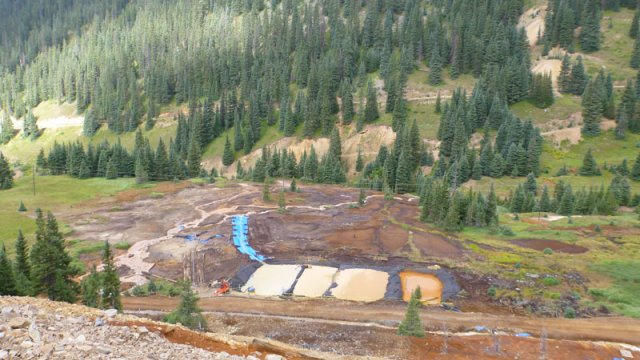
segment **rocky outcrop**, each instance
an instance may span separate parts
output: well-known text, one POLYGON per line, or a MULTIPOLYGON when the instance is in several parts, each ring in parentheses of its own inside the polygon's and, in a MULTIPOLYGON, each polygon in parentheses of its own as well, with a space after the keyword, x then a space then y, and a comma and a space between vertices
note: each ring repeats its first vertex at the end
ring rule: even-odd
POLYGON ((285 359, 277 355, 256 353, 241 355, 234 355, 221 351, 209 351, 197 347, 171 342, 147 320, 128 316, 116 315, 115 311, 103 311, 82 306, 53 302, 41 299, 9 297, 0 297, 0 360, 11 359, 219 359, 224 360, 239 359, 285 359), (144 327, 145 320, 150 325, 144 327))

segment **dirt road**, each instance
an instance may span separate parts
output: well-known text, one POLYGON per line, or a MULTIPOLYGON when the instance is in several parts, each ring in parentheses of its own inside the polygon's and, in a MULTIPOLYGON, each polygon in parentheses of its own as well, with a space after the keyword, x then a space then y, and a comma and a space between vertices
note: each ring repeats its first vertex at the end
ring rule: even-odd
MULTIPOLYGON (((467 329, 480 325, 490 328, 508 329, 514 332, 526 332, 537 335, 546 327, 549 338, 575 340, 607 341, 640 345, 640 320, 616 317, 581 319, 547 319, 478 313, 462 313, 448 312, 432 308, 422 310, 421 317, 428 328, 430 324, 440 324, 445 320, 451 329, 467 329)), ((226 296, 217 298, 205 298, 200 300, 199 305, 205 312, 221 312, 276 316, 284 316, 298 319, 303 318, 380 324, 385 325, 403 319, 405 309, 403 304, 379 304, 361 305, 356 303, 333 300, 273 300, 226 296)), ((143 298, 128 297, 122 298, 125 310, 146 310, 171 311, 178 305, 179 299, 155 296, 143 298)))

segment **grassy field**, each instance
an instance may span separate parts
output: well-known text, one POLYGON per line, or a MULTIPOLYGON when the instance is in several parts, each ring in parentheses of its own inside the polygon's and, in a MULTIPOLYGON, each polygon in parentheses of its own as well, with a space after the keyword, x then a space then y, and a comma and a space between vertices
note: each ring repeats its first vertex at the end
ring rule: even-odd
POLYGON ((640 220, 636 214, 623 214, 611 217, 595 216, 573 217, 570 223, 566 218, 550 222, 544 219, 544 213, 540 219, 538 214, 521 214, 519 221, 503 210, 500 219, 501 226, 510 228, 513 234, 509 235, 490 229, 467 228, 458 236, 466 241, 470 250, 480 256, 482 260, 472 262, 471 266, 480 273, 491 274, 499 273, 503 277, 521 282, 520 291, 516 292, 506 289, 498 289, 498 296, 508 296, 547 301, 553 301, 568 294, 579 294, 582 305, 596 308, 602 305, 607 306, 610 311, 629 316, 640 317, 640 306, 638 281, 640 272, 640 264, 637 260, 640 256, 640 220), (516 239, 544 239, 587 248, 586 252, 578 254, 571 254, 558 251, 543 251, 526 248, 514 243, 516 239), (588 290, 577 284, 567 280, 576 271, 589 280, 583 284, 588 290), (594 230, 596 224, 602 228, 601 233, 594 230))
POLYGON ((541 109, 533 105, 527 101, 522 101, 511 106, 511 109, 514 114, 523 120, 530 119, 537 125, 545 124, 553 120, 565 120, 575 113, 582 112, 581 101, 579 97, 568 95, 563 95, 556 98, 554 104, 550 107, 546 109, 541 109))
MULTIPOLYGON (((4 243, 9 254, 14 253, 14 244, 18 228, 22 229, 27 239, 32 242, 35 231, 34 212, 38 207, 46 211, 50 210, 56 213, 80 203, 113 195, 118 192, 135 186, 135 181, 131 179, 124 179, 108 180, 100 178, 80 180, 64 176, 37 176, 36 181, 36 196, 32 192, 32 177, 22 177, 16 180, 14 188, 0 192, 0 242, 4 243), (17 212, 20 201, 24 202, 28 210, 25 214, 17 212)), ((69 232, 68 228, 61 224, 62 231, 69 232)))
POLYGON ((623 8, 620 12, 605 11, 601 26, 602 35, 601 50, 584 56, 588 73, 593 74, 597 73, 603 66, 612 73, 614 80, 620 81, 635 77, 638 72, 630 67, 630 60, 634 45, 634 40, 628 36, 634 14, 633 10, 623 8), (610 23, 609 19, 611 19, 612 28, 608 28, 610 23))

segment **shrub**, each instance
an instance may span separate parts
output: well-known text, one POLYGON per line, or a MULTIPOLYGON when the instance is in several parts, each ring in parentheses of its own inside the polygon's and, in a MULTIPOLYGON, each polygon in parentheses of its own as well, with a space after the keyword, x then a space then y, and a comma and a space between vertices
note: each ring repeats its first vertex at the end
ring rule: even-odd
POLYGON ((553 254, 553 250, 549 248, 545 248, 543 251, 544 254, 547 255, 551 255, 553 254))
POLYGON ((515 234, 513 230, 508 226, 501 226, 500 229, 501 234, 505 236, 514 236, 515 234))
POLYGON ((560 284, 560 282, 556 277, 550 276, 548 276, 544 278, 543 277, 542 281, 545 286, 555 286, 560 284))
POLYGON ((595 232, 600 233, 601 231, 601 227, 598 225, 596 225, 594 229, 595 232))
POLYGON ((574 319, 576 316, 576 311, 574 308, 570 307, 566 307, 564 310, 564 316, 565 318, 574 319))
POLYGON ((148 293, 146 288, 142 286, 138 286, 134 288, 133 288, 132 292, 131 292, 133 296, 139 297, 143 297, 148 296, 148 293))
POLYGON ((494 287, 489 287, 487 291, 487 295, 490 297, 495 297, 497 292, 497 289, 494 287))

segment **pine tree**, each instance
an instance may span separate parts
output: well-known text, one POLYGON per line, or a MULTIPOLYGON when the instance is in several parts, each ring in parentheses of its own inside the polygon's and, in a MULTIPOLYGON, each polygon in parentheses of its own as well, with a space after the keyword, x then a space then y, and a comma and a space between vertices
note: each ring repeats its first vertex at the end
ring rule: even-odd
POLYGON ((136 160, 135 169, 135 173, 136 183, 138 184, 142 184, 148 181, 149 179, 149 175, 145 168, 145 167, 142 161, 142 156, 138 156, 136 160))
POLYGON ((231 148, 231 144, 230 144, 228 135, 227 135, 225 143, 223 155, 222 162, 224 166, 228 166, 232 164, 234 161, 234 154, 231 148))
POLYGON ((430 69, 428 79, 428 83, 433 86, 438 85, 442 83, 442 62, 440 54, 438 48, 435 46, 429 64, 430 69))
POLYGON ((65 248, 64 240, 58 229, 57 221, 50 211, 47 215, 47 220, 45 221, 42 211, 38 208, 36 211, 36 241, 32 247, 30 255, 31 263, 31 277, 33 284, 35 294, 46 293, 49 299, 57 301, 75 302, 77 290, 76 285, 71 278, 76 274, 71 264, 71 258, 65 248))
POLYGON ((199 299, 195 292, 191 289, 191 284, 183 280, 179 285, 181 288, 181 301, 177 309, 165 317, 165 321, 174 324, 179 323, 189 328, 196 330, 206 330, 207 326, 206 320, 202 314, 200 308, 196 305, 199 299))
POLYGON ((357 172, 361 172, 363 170, 364 166, 364 162, 362 156, 361 149, 358 149, 358 151, 356 161, 355 169, 357 172))
POLYGON ((640 6, 636 6, 636 10, 634 14, 629 32, 629 36, 633 39, 636 39, 638 36, 638 30, 640 26, 640 6))
POLYGON ((592 154, 591 149, 589 149, 585 155, 583 159, 582 166, 579 171, 579 174, 583 176, 597 176, 601 175, 601 173, 592 154))
POLYGON ((640 67, 640 36, 636 36, 634 43, 633 51, 631 56, 630 65, 631 67, 635 69, 639 69, 640 67))
POLYGON ((82 299, 82 303, 86 306, 95 308, 99 307, 101 303, 100 294, 100 277, 96 270, 96 266, 94 265, 90 273, 81 283, 82 299))
POLYGON ((0 279, 3 279, 0 282, 0 295, 6 296, 7 295, 11 296, 18 295, 18 293, 15 281, 12 265, 6 253, 5 247, 3 242, 0 252, 0 279))
POLYGON ((13 186, 13 176, 14 174, 12 170, 10 169, 9 164, 0 151, 0 190, 4 190, 9 189, 13 186))
POLYGON ((438 91, 435 106, 435 112, 436 114, 440 114, 442 113, 441 96, 440 91, 438 91))
POLYGON ((2 115, 3 119, 0 125, 0 144, 5 144, 9 142, 13 138, 14 134, 14 126, 10 116, 5 110, 2 115))
POLYGON ((565 54, 562 61, 561 70, 558 77, 558 83, 559 91, 563 93, 571 93, 572 89, 571 74, 571 64, 569 55, 565 54))
POLYGON ((122 310, 122 305, 120 299, 120 282, 118 272, 113 262, 113 254, 109 242, 105 241, 103 252, 102 260, 104 267, 101 276, 102 307, 112 309, 122 310))
POLYGON ((119 176, 118 175, 116 164, 113 158, 110 158, 107 164, 105 176, 108 179, 115 179, 119 176))
POLYGON ((583 14, 582 25, 582 29, 580 33, 580 46, 584 52, 591 53, 589 52, 594 52, 600 49, 600 32, 601 6, 599 0, 587 0, 587 4, 583 14))
POLYGON ((375 121, 379 118, 379 114, 377 102, 376 91, 371 81, 368 83, 368 87, 366 101, 364 118, 365 122, 370 123, 375 121))
POLYGON ((578 56, 576 62, 573 66, 571 72, 571 93, 579 96, 583 94, 588 83, 588 79, 583 62, 582 56, 578 56))
POLYGON ((297 192, 298 190, 296 180, 297 179, 293 178, 290 184, 290 192, 297 192))
POLYGON ((596 136, 600 134, 600 124, 603 113, 602 99, 601 98, 595 82, 591 82, 588 86, 583 97, 583 121, 582 134, 586 136, 596 136))
POLYGON ((574 208, 575 204, 575 200, 573 194, 571 186, 567 185, 564 189, 562 197, 559 205, 558 212, 561 215, 569 216, 573 215, 574 208))
POLYGON ((419 310, 421 306, 421 293, 418 286, 413 292, 410 299, 404 319, 401 323, 397 331, 398 335, 405 336, 420 337, 420 338, 425 336, 425 332, 423 324, 419 314, 419 310))
POLYGON ((630 174, 631 179, 636 181, 640 181, 640 153, 638 153, 638 155, 635 160, 632 168, 630 174))
POLYGON ((20 295, 29 295, 31 292, 31 285, 30 280, 31 272, 31 268, 28 257, 29 249, 21 229, 18 233, 15 245, 15 272, 16 286, 20 295))

